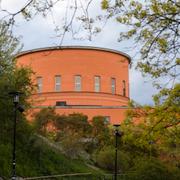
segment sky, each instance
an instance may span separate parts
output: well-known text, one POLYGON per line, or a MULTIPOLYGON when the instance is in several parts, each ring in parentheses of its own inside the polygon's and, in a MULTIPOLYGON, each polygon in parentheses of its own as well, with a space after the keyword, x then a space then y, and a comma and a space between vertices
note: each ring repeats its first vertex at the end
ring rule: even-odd
MULTIPOLYGON (((138 49, 132 49, 132 41, 120 42, 117 41, 120 32, 126 30, 127 27, 121 25, 114 19, 112 19, 105 24, 101 22, 97 22, 95 25, 102 27, 103 26, 101 33, 97 34, 96 36, 92 36, 92 40, 90 41, 86 38, 82 40, 73 39, 70 33, 65 34, 64 38, 62 42, 60 37, 57 37, 57 33, 54 30, 56 26, 64 23, 65 21, 69 22, 71 18, 62 19, 66 13, 70 18, 72 15, 72 11, 66 9, 68 1, 69 1, 69 5, 72 5, 73 0, 63 0, 53 8, 53 14, 50 14, 45 18, 39 15, 32 20, 26 21, 20 16, 16 16, 16 25, 13 29, 14 34, 21 37, 21 41, 24 45, 23 50, 28 50, 38 48, 60 45, 65 46, 78 45, 87 46, 91 46, 107 48, 118 50, 126 53, 132 57, 133 64, 129 71, 130 79, 130 98, 141 104, 153 104, 152 95, 156 93, 155 89, 152 85, 152 81, 148 78, 142 77, 141 73, 134 69, 136 56, 138 49)), ((7 10, 11 12, 15 12, 21 8, 23 4, 27 3, 27 0, 1 0, 1 8, 7 10)), ((105 15, 105 12, 102 12, 100 8, 100 0, 98 0, 93 2, 89 9, 89 16, 93 17, 100 12, 105 15)), ((87 37, 88 33, 89 32, 83 31, 78 32, 78 37, 87 37)), ((73 29, 79 29, 79 25, 76 18, 73 24, 73 29)), ((76 14, 79 15, 84 12, 80 11, 76 14)), ((85 0, 81 0, 82 3, 85 0)))

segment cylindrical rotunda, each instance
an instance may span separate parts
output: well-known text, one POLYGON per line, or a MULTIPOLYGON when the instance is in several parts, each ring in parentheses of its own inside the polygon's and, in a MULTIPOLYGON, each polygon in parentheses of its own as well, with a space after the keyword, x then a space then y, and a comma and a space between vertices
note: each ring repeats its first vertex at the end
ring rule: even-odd
POLYGON ((110 122, 114 123, 124 117, 124 112, 127 107, 129 99, 129 71, 130 57, 122 52, 103 48, 75 46, 69 46, 65 47, 55 47, 39 49, 23 52, 17 55, 17 66, 27 66, 32 68, 35 73, 32 78, 37 86, 37 92, 33 94, 32 98, 35 100, 34 109, 51 106, 55 106, 58 113, 70 113, 77 112, 86 114, 91 118, 96 115, 101 115, 107 117, 110 122))

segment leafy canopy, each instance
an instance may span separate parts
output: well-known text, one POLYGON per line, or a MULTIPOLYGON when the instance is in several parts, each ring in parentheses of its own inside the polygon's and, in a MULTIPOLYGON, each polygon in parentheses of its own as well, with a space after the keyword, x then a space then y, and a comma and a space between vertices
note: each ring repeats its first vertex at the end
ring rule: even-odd
POLYGON ((133 40, 137 49, 140 49, 140 59, 137 66, 144 74, 150 74, 152 78, 166 77, 169 80, 173 80, 179 76, 180 52, 180 27, 179 29, 180 21, 180 2, 175 0, 146 0, 142 1, 128 0, 117 0, 115 4, 114 4, 107 0, 102 0, 102 8, 107 10, 109 17, 116 17, 117 21, 127 26, 128 30, 120 33, 119 41, 129 39, 133 40))

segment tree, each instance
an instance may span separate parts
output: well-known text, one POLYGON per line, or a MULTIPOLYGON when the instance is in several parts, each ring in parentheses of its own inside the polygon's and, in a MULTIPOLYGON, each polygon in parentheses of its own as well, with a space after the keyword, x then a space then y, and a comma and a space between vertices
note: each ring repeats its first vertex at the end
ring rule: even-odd
POLYGON ((0 126, 1 130, 0 133, 2 133, 6 131, 7 130, 4 126, 9 126, 12 120, 11 119, 11 112, 13 103, 8 93, 14 90, 23 92, 24 94, 21 98, 21 103, 25 105, 27 107, 28 103, 25 100, 30 94, 32 90, 33 89, 32 84, 30 77, 31 71, 28 69, 22 68, 20 69, 15 67, 15 53, 17 53, 19 49, 19 41, 17 38, 13 37, 11 33, 6 26, 6 23, 2 22, 3 23, 0 23, 0 58, 0 90, 1 94, 0 95, 0 121, 1 125, 0 126))
POLYGON ((13 37, 13 36, 9 30, 7 26, 6 22, 2 21, 0 21, 0 53, 0 75, 3 75, 5 73, 9 74, 7 73, 11 72, 14 67, 15 59, 14 55, 21 49, 20 42, 19 44, 19 39, 17 37, 13 37))
POLYGON ((77 133, 78 134, 81 136, 85 137, 90 133, 91 127, 88 121, 88 117, 86 115, 79 113, 72 113, 74 114, 64 115, 58 115, 55 122, 55 125, 60 133, 61 134, 67 135, 70 136, 77 133))
POLYGON ((159 94, 154 97, 155 105, 153 106, 139 106, 136 104, 132 105, 130 110, 127 112, 128 120, 130 121, 125 121, 123 125, 124 131, 126 131, 123 138, 125 143, 132 142, 136 146, 134 147, 139 147, 147 152, 149 151, 150 155, 154 156, 155 154, 161 159, 167 163, 171 164, 172 166, 179 167, 180 149, 180 135, 179 137, 180 131, 180 123, 179 118, 180 106, 179 102, 180 92, 180 86, 176 85, 172 90, 166 89, 161 90, 159 94), (139 118, 138 124, 133 122, 133 118, 139 118))
MULTIPOLYGON (((46 108, 42 109, 38 112, 34 114, 34 125, 37 132, 41 134, 46 135, 48 132, 48 126, 54 126, 55 129, 55 124, 56 120, 58 117, 58 115, 56 113, 54 108, 48 107, 50 108, 46 108)), ((54 133, 56 133, 55 131, 54 133)))
MULTIPOLYGON (((7 94, 11 91, 20 91, 25 94, 20 98, 20 103, 24 105, 26 110, 28 108, 29 104, 26 100, 31 93, 33 89, 32 83, 30 78, 31 70, 23 68, 20 69, 15 67, 15 53, 17 53, 20 47, 19 39, 13 36, 7 27, 5 22, 0 22, 0 80, 0 147, 1 151, 0 156, 0 164, 1 162, 0 170, 0 174, 7 176, 10 174, 10 170, 12 146, 13 128, 13 105, 12 98, 7 94)), ((21 153, 23 152, 30 137, 31 137, 32 131, 31 127, 30 127, 25 119, 25 115, 17 113, 18 118, 17 125, 17 146, 21 153)))
MULTIPOLYGON (((173 0, 159 0, 141 1, 143 2, 133 0, 129 1, 123 0, 117 0, 115 4, 111 4, 109 0, 102 0, 102 8, 108 11, 109 17, 116 17, 117 21, 129 28, 127 31, 120 33, 119 41, 129 39, 133 40, 137 49, 140 49, 140 60, 138 61, 137 68, 140 69, 143 74, 149 74, 153 79, 161 78, 165 79, 174 83, 174 79, 178 78, 179 74, 180 56, 179 58, 180 48, 180 32, 179 28, 180 24, 180 5, 179 1, 173 0)), ((161 86, 157 82, 156 85, 161 86)))
POLYGON ((108 145, 109 142, 110 144, 110 131, 108 125, 110 124, 105 121, 105 117, 101 116, 96 116, 94 117, 93 118, 91 123, 92 125, 92 136, 95 142, 97 142, 98 146, 98 148, 102 148, 103 146, 108 145))
POLYGON ((67 115, 69 116, 62 115, 57 119, 59 130, 58 135, 58 139, 61 144, 62 144, 64 152, 65 152, 68 157, 75 158, 83 157, 84 159, 88 158, 86 153, 88 141, 86 143, 86 139, 90 136, 89 135, 91 128, 91 127, 88 121, 88 117, 86 115, 79 113, 74 113, 72 114, 67 115))
MULTIPOLYGON (((102 0, 102 9, 106 10, 110 18, 115 17, 120 24, 128 27, 128 30, 120 33, 119 41, 130 40, 134 42, 135 48, 140 49, 140 56, 136 68, 140 70, 143 75, 147 75, 153 78, 155 87, 159 88, 159 93, 154 96, 154 106, 144 106, 136 105, 130 106, 130 110, 128 114, 129 121, 132 117, 135 119, 139 118, 140 125, 134 124, 132 127, 137 130, 141 134, 141 138, 136 139, 134 142, 139 142, 143 147, 148 147, 148 143, 153 141, 161 149, 164 146, 170 147, 167 142, 176 142, 175 144, 176 148, 180 146, 177 143, 179 139, 179 125, 180 127, 179 114, 180 111, 179 106, 179 84, 178 80, 179 76, 180 55, 180 5, 179 1, 173 0, 163 0, 137 1, 133 0, 129 1, 123 0, 118 0, 114 2, 107 0, 102 0)), ((128 140, 135 135, 130 132, 129 137, 125 136, 128 140)), ((152 145, 149 145, 150 149, 152 145)))
MULTIPOLYGON (((179 116, 180 108, 180 103, 179 99, 180 95, 180 86, 178 83, 174 88, 170 90, 168 89, 164 89, 160 91, 160 93, 155 96, 154 97, 155 106, 142 106, 132 105, 131 107, 135 108, 134 109, 130 109, 127 113, 128 117, 130 118, 137 117, 141 119, 139 123, 144 123, 149 130, 149 134, 152 133, 156 134, 156 133, 160 135, 160 131, 162 133, 161 136, 164 136, 164 130, 174 130, 178 131, 180 122, 179 120, 180 114, 179 116)), ((176 133, 173 135, 177 135, 176 133)))

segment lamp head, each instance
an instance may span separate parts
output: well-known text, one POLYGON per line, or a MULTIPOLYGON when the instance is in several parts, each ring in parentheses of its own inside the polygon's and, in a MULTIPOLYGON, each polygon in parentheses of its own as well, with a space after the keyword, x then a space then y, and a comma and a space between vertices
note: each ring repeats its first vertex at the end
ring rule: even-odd
POLYGON ((117 128, 121 125, 119 124, 114 124, 113 126, 116 128, 117 128))
POLYGON ((120 124, 116 124, 112 125, 115 127, 115 135, 119 137, 122 137, 124 133, 118 130, 118 129, 120 126, 120 124))
POLYGON ((9 95, 13 96, 13 102, 15 103, 19 103, 19 96, 23 94, 23 93, 16 91, 11 91, 13 92, 9 92, 9 95))

